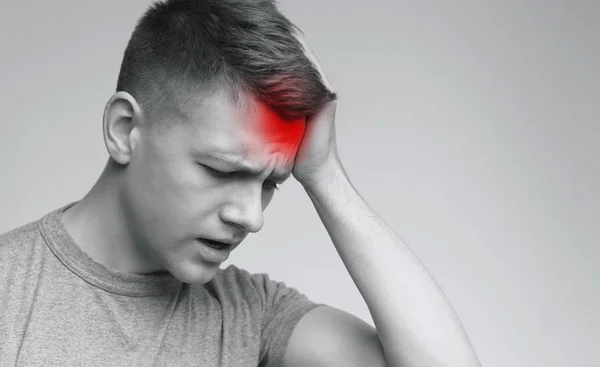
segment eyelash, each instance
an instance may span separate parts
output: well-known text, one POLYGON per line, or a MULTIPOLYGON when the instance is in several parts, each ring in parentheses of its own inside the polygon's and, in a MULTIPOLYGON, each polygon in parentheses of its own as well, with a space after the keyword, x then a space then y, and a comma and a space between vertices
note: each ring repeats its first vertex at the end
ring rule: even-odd
MULTIPOLYGON (((222 172, 215 169, 211 167, 201 164, 201 166, 205 168, 212 176, 219 178, 225 178, 231 175, 237 173, 235 172, 222 172)), ((268 180, 264 182, 268 188, 276 190, 279 190, 279 184, 273 181, 269 180, 268 180)))

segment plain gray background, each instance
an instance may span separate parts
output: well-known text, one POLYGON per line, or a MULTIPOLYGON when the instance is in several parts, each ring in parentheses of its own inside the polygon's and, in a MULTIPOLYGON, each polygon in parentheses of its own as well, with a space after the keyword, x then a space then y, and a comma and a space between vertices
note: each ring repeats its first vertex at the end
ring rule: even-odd
MULTIPOLYGON (((599 1, 416 1, 282 0, 281 9, 302 28, 340 96, 337 123, 340 154, 353 183, 373 208, 393 227, 433 273, 457 311, 485 367, 524 366, 530 367, 598 366, 596 357, 600 341, 600 283, 597 263, 600 258, 600 163, 599 1)), ((136 20, 150 3, 146 0, 110 1, 18 1, 3 1, 0 11, 0 87, 1 129, 0 233, 19 226, 82 196, 91 188, 108 157, 102 139, 101 121, 104 105, 114 91, 121 57, 136 20)), ((316 301, 329 303, 373 323, 366 306, 338 256, 307 196, 296 182, 285 183, 266 212, 266 224, 261 233, 249 237, 228 261, 255 272, 264 272, 295 287, 316 301)))

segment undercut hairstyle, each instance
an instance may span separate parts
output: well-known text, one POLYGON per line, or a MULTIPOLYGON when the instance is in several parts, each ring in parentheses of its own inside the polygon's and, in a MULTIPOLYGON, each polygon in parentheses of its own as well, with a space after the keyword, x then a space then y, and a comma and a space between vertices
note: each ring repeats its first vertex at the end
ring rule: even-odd
POLYGON ((335 93, 329 91, 316 68, 305 54, 303 47, 294 34, 302 32, 277 9, 275 0, 168 0, 153 3, 138 21, 124 53, 117 84, 117 91, 125 91, 131 94, 146 111, 167 108, 171 96, 190 91, 211 93, 226 89, 236 102, 241 94, 247 94, 270 107, 284 119, 295 119, 313 115, 327 103, 336 99, 335 93))

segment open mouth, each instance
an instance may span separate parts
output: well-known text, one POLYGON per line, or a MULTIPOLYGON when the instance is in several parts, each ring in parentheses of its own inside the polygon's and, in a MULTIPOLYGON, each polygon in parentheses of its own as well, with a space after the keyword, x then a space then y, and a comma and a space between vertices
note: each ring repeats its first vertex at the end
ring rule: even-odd
POLYGON ((201 239, 206 245, 212 248, 220 250, 227 249, 227 250, 230 249, 231 245, 226 243, 216 241, 207 239, 201 239))

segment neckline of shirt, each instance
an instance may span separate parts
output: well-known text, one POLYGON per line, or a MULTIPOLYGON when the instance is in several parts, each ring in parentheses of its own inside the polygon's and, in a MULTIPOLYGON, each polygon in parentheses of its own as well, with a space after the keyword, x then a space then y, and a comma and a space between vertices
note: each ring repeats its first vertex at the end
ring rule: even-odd
POLYGON ((170 294, 179 290, 183 283, 169 273, 146 275, 134 274, 121 271, 96 261, 80 248, 68 232, 62 221, 62 215, 68 208, 77 203, 77 200, 47 214, 39 222, 39 229, 43 238, 50 249, 59 260, 63 264, 71 271, 87 282, 108 292, 120 295, 133 297, 160 296, 170 294))

